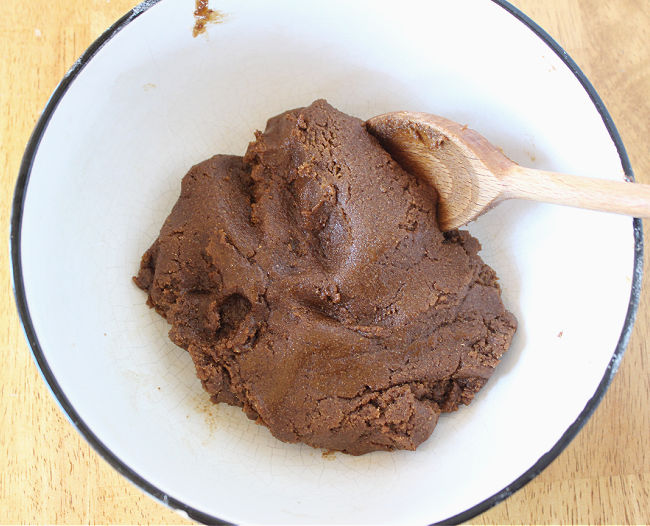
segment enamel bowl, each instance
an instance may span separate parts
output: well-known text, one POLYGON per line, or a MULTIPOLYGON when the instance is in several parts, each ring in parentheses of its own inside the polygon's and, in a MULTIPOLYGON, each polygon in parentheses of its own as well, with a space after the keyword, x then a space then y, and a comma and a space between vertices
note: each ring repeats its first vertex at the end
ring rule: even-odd
POLYGON ((199 521, 256 524, 420 524, 464 521, 502 500, 537 475, 573 438, 601 399, 619 363, 633 323, 641 278, 641 223, 626 217, 525 202, 507 202, 468 227, 483 242, 482 256, 500 275, 504 302, 520 321, 516 338, 493 377, 471 405, 442 417, 433 435, 415 452, 373 453, 357 458, 279 442, 235 408, 212 405, 196 379, 189 355, 168 341, 166 322, 145 305, 145 296, 131 281, 143 252, 149 247, 179 194, 181 179, 190 166, 217 153, 243 154, 254 133, 274 114, 324 98, 343 111, 364 118, 393 110, 429 111, 472 126, 518 163, 536 168, 620 180, 632 175, 621 140, 599 97, 575 64, 543 30, 506 2, 494 0, 379 1, 219 0, 223 19, 197 38, 192 37, 194 0, 146 1, 119 20, 72 67, 52 96, 27 147, 15 194, 11 239, 15 292, 25 331, 44 378, 70 420, 98 452, 122 474, 159 500, 199 521))

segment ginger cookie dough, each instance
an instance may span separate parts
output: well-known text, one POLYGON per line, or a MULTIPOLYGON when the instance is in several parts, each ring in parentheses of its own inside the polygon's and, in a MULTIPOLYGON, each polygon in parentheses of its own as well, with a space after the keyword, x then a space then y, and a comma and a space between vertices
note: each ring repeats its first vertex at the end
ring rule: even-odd
POLYGON ((479 242, 464 231, 440 232, 436 222, 436 198, 433 190, 402 169, 366 130, 362 121, 338 111, 321 99, 309 107, 293 110, 270 119, 264 133, 257 132, 244 157, 218 155, 193 167, 183 179, 181 194, 152 247, 144 254, 135 283, 149 294, 148 303, 171 324, 170 339, 191 354, 199 379, 214 401, 242 407, 247 416, 267 426, 276 438, 357 455, 376 450, 414 449, 432 433, 441 412, 455 411, 460 404, 468 404, 493 372, 516 330, 516 319, 503 307, 496 275, 478 256, 479 242))

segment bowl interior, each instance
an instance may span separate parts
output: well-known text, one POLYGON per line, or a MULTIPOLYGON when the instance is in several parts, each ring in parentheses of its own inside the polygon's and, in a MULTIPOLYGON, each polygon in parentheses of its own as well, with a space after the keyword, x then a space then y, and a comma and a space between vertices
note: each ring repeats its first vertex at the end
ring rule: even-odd
POLYGON ((594 394, 620 337, 630 296, 634 257, 632 219, 525 202, 504 203, 468 228, 483 244, 482 256, 500 275, 505 305, 518 317, 521 328, 493 378, 470 406, 442 418, 432 437, 415 452, 375 453, 356 458, 340 454, 326 457, 308 446, 282 444, 236 409, 212 405, 201 389, 188 354, 168 341, 166 323, 144 304, 145 296, 130 280, 180 192, 180 180, 190 166, 216 153, 243 154, 253 134, 272 115, 323 97, 342 111, 364 118, 396 109, 437 113, 476 128, 514 160, 529 166, 601 178, 624 179, 620 159, 599 113, 576 77, 543 41, 515 17, 490 0, 386 1, 370 0, 317 2, 248 0, 219 0, 225 19, 197 39, 191 37, 193 0, 162 0, 127 25, 100 49, 69 86, 53 115, 34 158, 23 211, 21 258, 28 307, 43 354, 70 404, 104 445, 136 473, 175 499, 218 518, 241 523, 429 523, 455 515, 493 495, 525 472, 560 439, 594 394))

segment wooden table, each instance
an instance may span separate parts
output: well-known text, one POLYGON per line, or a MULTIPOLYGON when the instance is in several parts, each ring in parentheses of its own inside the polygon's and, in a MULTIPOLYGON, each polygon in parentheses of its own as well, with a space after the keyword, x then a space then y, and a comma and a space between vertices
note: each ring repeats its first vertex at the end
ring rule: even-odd
MULTIPOLYGON (((15 309, 10 283, 8 254, 5 248, 0 253, 1 298, 0 303, 0 389, 2 404, 0 414, 0 521, 11 523, 184 523, 188 522, 135 488, 94 453, 61 413, 33 364, 15 309)), ((602 403, 578 437, 540 476, 506 501, 473 520, 475 524, 512 523, 650 523, 650 357, 646 343, 650 330, 650 294, 643 292, 636 326, 620 369, 602 403)), ((71 64, 102 31, 135 4, 135 0, 4 0, 0 1, 0 155, 2 169, 0 220, 3 232, 8 232, 11 199, 22 153, 34 125, 51 92, 71 64)), ((650 4, 648 0, 517 0, 512 2, 544 27, 566 49, 592 81, 610 111, 626 145, 638 180, 650 184, 650 4)))

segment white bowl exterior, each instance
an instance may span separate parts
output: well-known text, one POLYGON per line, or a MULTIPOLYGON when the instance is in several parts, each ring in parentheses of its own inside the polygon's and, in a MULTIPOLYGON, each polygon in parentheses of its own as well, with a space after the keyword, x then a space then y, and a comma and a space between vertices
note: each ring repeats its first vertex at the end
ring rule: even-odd
POLYGON ((620 336, 630 295, 634 249, 631 218, 523 202, 502 204, 469 227, 484 245, 482 256, 500 275, 505 303, 519 319, 519 332, 493 378, 470 406, 442 418, 432 437, 415 452, 375 453, 356 458, 340 454, 328 459, 309 447, 281 443, 234 408, 211 405, 196 379, 190 357, 168 340, 166 322, 144 305, 145 295, 129 280, 179 194, 180 180, 190 166, 216 153, 243 154, 255 128, 262 130, 268 117, 323 97, 340 109, 363 118, 394 110, 426 111, 468 123, 523 165, 595 177, 623 180, 620 158, 598 112, 575 76, 542 40, 506 11, 489 0, 385 1, 369 0, 316 2, 248 0, 219 0, 227 19, 198 38, 191 38, 193 0, 165 0, 149 9, 110 40, 74 80, 53 116, 34 159, 24 209, 22 232, 22 266, 29 309, 44 355, 65 394, 86 424, 117 457, 152 484, 182 502, 221 519, 243 523, 423 524, 448 518, 493 495, 522 474, 556 443, 594 394, 620 336))

